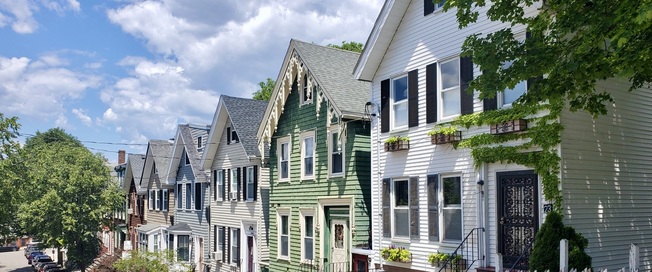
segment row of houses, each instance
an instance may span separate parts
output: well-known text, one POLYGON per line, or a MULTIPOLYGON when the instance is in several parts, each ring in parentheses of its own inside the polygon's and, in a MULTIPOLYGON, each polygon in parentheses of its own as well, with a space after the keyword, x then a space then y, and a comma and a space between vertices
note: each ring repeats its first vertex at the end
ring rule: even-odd
MULTIPOLYGON (((469 150, 435 142, 426 134, 434 125, 447 123, 459 116, 508 106, 529 88, 526 81, 502 93, 494 100, 480 100, 479 95, 466 93, 468 81, 482 72, 467 58, 459 56, 464 39, 474 33, 490 33, 508 26, 525 38, 525 27, 496 23, 481 17, 477 23, 459 30, 454 12, 443 13, 440 5, 428 0, 386 1, 361 54, 291 39, 269 103, 221 95, 211 125, 180 125, 172 140, 150 140, 146 154, 129 154, 125 162, 116 168, 129 195, 123 231, 114 239, 117 248, 154 251, 173 249, 178 260, 193 265, 197 271, 368 271, 374 269, 389 271, 432 271, 439 268, 428 261, 430 253, 454 251, 461 246, 473 249, 464 255, 468 265, 483 272, 499 265, 526 268, 532 241, 551 204, 543 195, 540 177, 532 168, 505 162, 474 163, 469 150), (380 251, 389 248, 408 249, 409 258, 398 261, 381 257, 380 251), (407 137, 401 146, 384 147, 389 137, 407 137)), ((607 115, 593 120, 589 114, 563 110, 558 121, 565 126, 558 148, 564 220, 587 238, 594 268, 615 268, 627 264, 629 243, 639 243, 642 268, 652 269, 651 244, 646 242, 652 239, 650 165, 646 150, 652 148, 652 122, 645 116, 652 98, 649 88, 626 94, 627 82, 615 79, 597 83, 599 89, 611 92, 614 98, 607 115)), ((463 137, 491 131, 489 126, 464 129, 463 137)), ((527 12, 535 14, 536 5, 527 12)))

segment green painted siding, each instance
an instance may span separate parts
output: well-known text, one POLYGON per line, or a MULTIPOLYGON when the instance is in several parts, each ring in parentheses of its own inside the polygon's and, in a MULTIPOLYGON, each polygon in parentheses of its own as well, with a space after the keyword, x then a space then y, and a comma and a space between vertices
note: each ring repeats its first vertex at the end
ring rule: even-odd
MULTIPOLYGON (((316 115, 316 98, 313 103, 299 106, 299 91, 292 91, 284 107, 284 111, 280 119, 270 147, 270 227, 269 231, 270 239, 270 271, 296 271, 301 264, 301 218, 300 209, 312 208, 315 212, 315 217, 314 225, 322 228, 326 228, 325 218, 318 218, 318 198, 330 196, 353 196, 355 200, 354 209, 354 222, 350 222, 348 226, 356 226, 349 245, 353 246, 366 244, 369 240, 371 204, 370 185, 370 171, 371 167, 370 150, 370 124, 359 121, 350 121, 347 126, 347 135, 345 149, 345 176, 328 179, 328 150, 326 121, 328 101, 322 102, 318 119, 316 115), (315 180, 301 180, 301 158, 300 133, 315 130, 315 180), (290 261, 277 259, 279 250, 278 239, 277 208, 284 209, 291 208, 290 221, 290 261), (278 170, 277 139, 291 135, 290 167, 290 182, 278 182, 278 170)), ((319 264, 321 259, 327 256, 320 256, 320 242, 319 232, 315 232, 314 253, 314 263, 319 264)))

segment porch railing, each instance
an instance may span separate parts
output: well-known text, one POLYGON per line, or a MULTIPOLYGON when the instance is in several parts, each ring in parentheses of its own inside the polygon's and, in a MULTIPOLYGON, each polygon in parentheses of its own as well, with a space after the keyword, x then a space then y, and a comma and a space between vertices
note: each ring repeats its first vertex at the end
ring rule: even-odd
POLYGON ((439 272, 446 270, 447 271, 461 271, 463 270, 468 271, 472 268, 474 263, 478 261, 484 260, 485 256, 480 254, 480 246, 478 243, 480 240, 480 235, 485 232, 484 228, 474 228, 469 232, 460 244, 451 255, 451 258, 449 258, 440 266, 439 272), (461 255, 463 261, 460 263, 453 263, 450 261, 454 260, 456 255, 461 255))

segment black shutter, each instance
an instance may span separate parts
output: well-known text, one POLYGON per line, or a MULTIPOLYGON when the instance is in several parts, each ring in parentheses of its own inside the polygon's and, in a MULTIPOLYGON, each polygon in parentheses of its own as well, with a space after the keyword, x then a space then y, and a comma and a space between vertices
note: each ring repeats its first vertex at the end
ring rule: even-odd
POLYGON ((437 86, 437 63, 434 63, 426 66, 426 123, 433 123, 437 121, 437 107, 438 103, 437 86))
POLYGON ((218 243, 218 229, 217 225, 214 225, 213 228, 213 248, 212 252, 213 252, 217 251, 218 243))
MULTIPOLYGON (((528 78, 528 79, 526 83, 526 92, 533 91, 537 91, 535 86, 537 83, 537 82, 542 80, 544 76, 540 75, 536 77, 528 78)), ((528 30, 526 33, 526 40, 531 38, 531 34, 528 30)))
POLYGON ((439 221, 438 206, 438 174, 432 175, 427 175, 427 184, 428 206, 428 231, 429 241, 438 241, 438 227, 439 221))
POLYGON ((231 169, 227 169, 226 175, 227 179, 226 178, 227 182, 225 182, 226 193, 226 197, 228 197, 223 199, 225 200, 231 200, 230 192, 231 188, 231 169))
POLYGON ((483 111, 488 111, 497 109, 497 96, 498 94, 496 93, 493 98, 484 98, 483 101, 483 111))
POLYGON ((229 127, 227 127, 227 144, 228 146, 231 142, 231 128, 229 127))
POLYGON ((226 170, 220 170, 222 173, 222 182, 223 182, 221 186, 222 186, 222 199, 223 201, 226 200, 226 183, 227 185, 226 176, 226 170))
POLYGON ((240 170, 244 170, 244 166, 243 168, 237 168, 237 179, 239 179, 235 182, 237 182, 237 201, 241 201, 242 189, 242 172, 244 172, 240 170))
POLYGON ((226 257, 226 232, 225 227, 220 227, 222 230, 222 237, 221 235, 222 243, 222 249, 221 247, 222 255, 222 261, 223 263, 227 261, 226 257))
POLYGON ((217 170, 213 170, 213 187, 212 185, 213 191, 213 197, 215 202, 217 199, 217 189, 218 191, 217 184, 217 175, 218 171, 217 170))
POLYGON ((247 180, 247 167, 243 167, 242 170, 242 185, 245 185, 241 187, 242 194, 242 198, 245 202, 247 199, 247 185, 248 187, 247 180))
POLYGON ((413 127, 418 126, 419 122, 419 109, 418 105, 419 101, 418 92, 418 70, 409 71, 408 76, 408 121, 409 127, 413 127))
POLYGON ((237 245, 237 252, 235 253, 237 258, 237 267, 240 267, 241 265, 241 258, 240 254, 241 250, 241 244, 240 229, 236 229, 237 245))
POLYGON ((383 190, 382 195, 382 209, 383 231, 383 237, 391 237, 391 218, 390 187, 391 179, 386 177, 383 181, 382 190, 383 190))
POLYGON ((464 115, 473 113, 473 93, 468 93, 467 91, 469 82, 473 79, 473 65, 471 57, 464 57, 460 59, 460 69, 461 77, 460 88, 461 114, 464 115))
POLYGON ((434 12, 435 8, 434 1, 432 0, 424 0, 424 16, 428 15, 434 12))
POLYGON ((253 193, 254 201, 257 201, 258 185, 258 166, 254 166, 254 185, 253 187, 254 191, 253 193))
POLYGON ((389 131, 390 117, 389 103, 390 99, 389 100, 390 92, 390 81, 391 80, 388 79, 381 81, 381 132, 387 132, 389 131))
POLYGON ((419 239, 419 227, 420 223, 419 218, 419 177, 411 177, 409 181, 410 190, 409 195, 410 193, 410 198, 409 202, 410 208, 410 237, 413 239, 419 239))
POLYGON ((229 239, 225 240, 226 246, 226 251, 228 252, 226 257, 228 258, 222 261, 224 262, 227 263, 230 263, 231 255, 231 246, 230 248, 231 242, 231 229, 232 228, 228 227, 227 228, 225 235, 229 239))

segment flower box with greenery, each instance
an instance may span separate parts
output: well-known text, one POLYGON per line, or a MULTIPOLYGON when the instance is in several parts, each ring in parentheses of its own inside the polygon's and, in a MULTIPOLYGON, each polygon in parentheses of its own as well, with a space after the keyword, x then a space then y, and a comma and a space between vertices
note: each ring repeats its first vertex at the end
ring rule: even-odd
POLYGON ((444 271, 450 271, 455 272, 466 271, 466 261, 461 254, 451 254, 436 252, 438 253, 433 253, 429 254, 428 258, 428 262, 432 265, 440 268, 444 267, 444 271))
POLYGON ((495 135, 508 133, 521 132, 527 130, 527 120, 523 119, 514 119, 512 120, 496 123, 490 125, 490 134, 495 135))
POLYGON ((459 142, 462 138, 461 133, 456 126, 448 126, 436 125, 433 129, 428 132, 428 135, 431 136, 431 144, 442 144, 459 142))
POLYGON ((407 249, 403 247, 400 247, 393 245, 388 246, 390 247, 382 248, 380 253, 381 253, 382 258, 387 261, 397 262, 408 263, 412 262, 412 256, 411 252, 407 249))
POLYGON ((407 137, 395 136, 390 136, 385 142, 385 151, 392 152, 394 151, 407 150, 410 148, 409 142, 409 138, 407 137))

